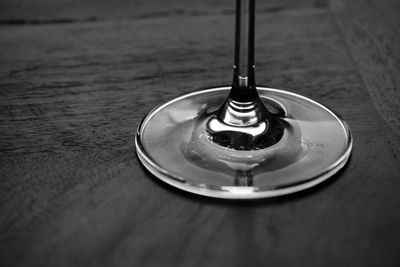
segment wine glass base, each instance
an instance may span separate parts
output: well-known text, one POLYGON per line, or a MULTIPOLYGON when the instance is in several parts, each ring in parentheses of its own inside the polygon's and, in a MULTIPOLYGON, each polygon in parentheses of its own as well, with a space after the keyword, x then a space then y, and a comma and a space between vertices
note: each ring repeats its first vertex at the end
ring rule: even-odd
POLYGON ((337 114, 315 101, 297 94, 286 91, 261 87, 256 87, 261 99, 271 114, 278 113, 282 116, 278 119, 284 128, 283 135, 278 142, 266 148, 254 150, 238 150, 215 143, 207 130, 207 125, 229 93, 231 87, 218 87, 184 95, 159 106, 146 115, 138 127, 135 141, 137 155, 145 167, 157 178, 177 188, 196 194, 212 197, 228 199, 251 199, 272 197, 289 194, 312 187, 331 177, 345 165, 349 158, 352 146, 352 137, 348 126, 337 114))

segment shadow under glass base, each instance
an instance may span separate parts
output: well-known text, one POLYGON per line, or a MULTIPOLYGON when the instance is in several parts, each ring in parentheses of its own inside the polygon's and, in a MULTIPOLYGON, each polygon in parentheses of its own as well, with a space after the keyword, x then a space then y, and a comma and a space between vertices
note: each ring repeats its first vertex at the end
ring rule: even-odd
POLYGON ((269 112, 278 116, 274 119, 282 126, 283 131, 277 142, 265 148, 253 150, 239 150, 216 143, 207 128, 207 124, 214 119, 216 112, 229 94, 231 87, 220 87, 190 93, 172 100, 152 110, 143 120, 138 127, 135 141, 137 154, 142 163, 151 173, 166 183, 186 191, 205 196, 230 199, 248 199, 263 198, 289 194, 309 188, 329 178, 343 167, 350 156, 352 145, 351 133, 346 123, 336 114, 324 106, 308 98, 286 91, 261 87, 257 87, 258 94, 269 112))

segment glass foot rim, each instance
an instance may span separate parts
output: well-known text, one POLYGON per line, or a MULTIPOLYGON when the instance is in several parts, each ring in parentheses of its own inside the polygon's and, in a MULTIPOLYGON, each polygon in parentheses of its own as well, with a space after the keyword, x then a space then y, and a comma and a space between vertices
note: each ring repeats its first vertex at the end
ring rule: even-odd
POLYGON ((138 125, 135 137, 135 142, 136 152, 140 161, 147 170, 156 177, 166 183, 181 190, 195 194, 210 197, 224 199, 255 199, 275 197, 295 193, 316 186, 331 177, 344 167, 348 161, 352 150, 353 140, 349 127, 339 114, 316 101, 301 95, 285 90, 257 86, 257 90, 263 90, 286 94, 301 98, 311 102, 321 107, 327 111, 339 121, 348 138, 347 146, 345 152, 328 168, 323 171, 319 174, 306 180, 297 183, 276 187, 239 186, 216 186, 193 183, 182 177, 177 176, 171 173, 157 165, 146 152, 141 140, 141 133, 152 116, 165 107, 184 98, 187 98, 199 94, 211 93, 216 91, 229 90, 231 86, 224 86, 201 90, 179 96, 156 107, 147 114, 138 125))

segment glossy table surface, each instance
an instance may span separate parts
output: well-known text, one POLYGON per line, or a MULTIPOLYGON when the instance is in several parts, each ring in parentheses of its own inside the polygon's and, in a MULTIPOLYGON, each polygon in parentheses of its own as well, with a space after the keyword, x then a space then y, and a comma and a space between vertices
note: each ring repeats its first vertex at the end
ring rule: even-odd
POLYGON ((179 0, 120 1, 35 0, 19 1, 3 0, 0 6, 0 266, 400 266, 400 49, 400 2, 393 0, 376 1, 314 0, 258 1, 256 20, 256 80, 259 85, 289 90, 312 98, 336 110, 349 124, 354 137, 353 151, 349 164, 339 174, 315 188, 288 196, 255 201, 225 201, 197 196, 182 192, 160 182, 143 168, 136 157, 134 145, 135 130, 142 117, 155 106, 182 94, 203 88, 230 84, 233 60, 234 4, 232 0, 211 1, 179 0))

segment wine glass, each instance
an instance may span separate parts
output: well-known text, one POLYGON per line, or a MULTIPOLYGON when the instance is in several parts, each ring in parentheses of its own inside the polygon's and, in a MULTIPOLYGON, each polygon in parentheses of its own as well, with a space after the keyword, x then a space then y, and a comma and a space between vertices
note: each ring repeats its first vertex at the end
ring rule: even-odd
POLYGON ((309 188, 329 178, 345 165, 349 158, 352 147, 352 137, 348 126, 339 115, 317 102, 303 96, 287 91, 256 86, 254 71, 254 29, 255 7, 254 0, 237 0, 236 8, 235 55, 232 85, 198 91, 181 96, 159 106, 148 113, 138 127, 135 140, 137 155, 144 166, 154 175, 166 183, 186 191, 202 195, 219 198, 242 199, 262 198, 288 194, 309 188))

